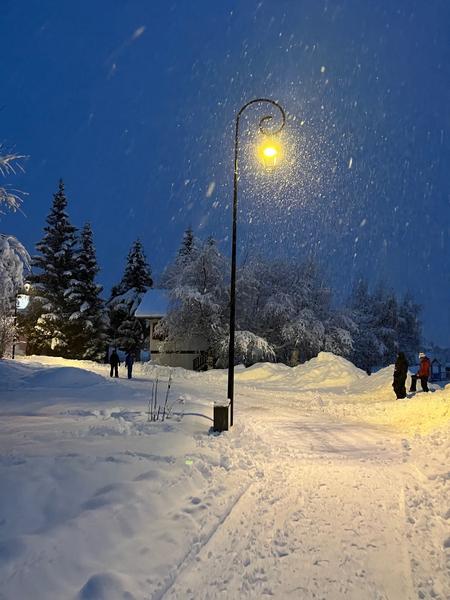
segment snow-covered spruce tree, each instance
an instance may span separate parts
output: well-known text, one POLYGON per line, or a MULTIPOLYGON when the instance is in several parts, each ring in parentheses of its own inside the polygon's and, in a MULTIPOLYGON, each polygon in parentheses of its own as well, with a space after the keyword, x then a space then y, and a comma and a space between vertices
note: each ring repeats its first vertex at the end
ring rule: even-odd
POLYGON ((179 249, 178 254, 182 259, 189 259, 195 252, 197 246, 197 242, 195 237, 191 225, 184 231, 182 243, 179 249))
POLYGON ((199 242, 195 236, 191 227, 188 227, 184 232, 181 244, 174 261, 166 267, 159 281, 159 287, 170 290, 176 287, 180 280, 181 275, 190 262, 196 257, 199 249, 199 242))
MULTIPOLYGON (((39 270, 31 278, 35 293, 33 301, 40 305, 40 316, 34 324, 30 323, 31 327, 28 333, 28 339, 35 352, 42 354, 51 354, 66 357, 72 357, 70 338, 73 334, 73 325, 69 320, 75 309, 74 304, 70 296, 77 270, 75 253, 76 237, 76 229, 70 222, 66 212, 67 204, 63 181, 60 179, 58 191, 54 196, 52 208, 46 220, 47 224, 44 228, 45 233, 43 238, 36 246, 38 253, 33 259, 33 266, 39 270)), ((32 311, 36 312, 36 306, 32 311)))
POLYGON ((120 283, 112 288, 111 296, 107 304, 109 316, 109 339, 110 343, 127 351, 132 351, 138 354, 142 347, 145 335, 145 331, 142 324, 134 316, 144 294, 153 284, 150 267, 147 262, 141 241, 136 240, 132 245, 128 255, 124 274, 120 283))
POLYGON ((16 294, 20 292, 23 286, 23 278, 24 268, 28 269, 30 257, 21 243, 14 237, 0 234, 0 359, 11 349, 16 331, 14 320, 14 306, 16 299, 16 294))
POLYGON ((104 303, 100 296, 102 287, 94 282, 99 269, 97 263, 91 226, 88 222, 83 228, 80 235, 79 249, 75 253, 76 269, 75 276, 71 281, 68 296, 74 310, 69 318, 72 331, 70 347, 73 357, 81 359, 98 360, 104 358, 107 340, 106 328, 107 324, 104 303))
POLYGON ((202 340, 211 348, 216 356, 222 351, 224 340, 227 336, 227 326, 229 299, 227 262, 218 250, 216 241, 211 237, 202 243, 186 235, 174 261, 166 270, 163 280, 171 300, 169 314, 163 319, 158 328, 165 335, 167 343, 182 340, 202 340))

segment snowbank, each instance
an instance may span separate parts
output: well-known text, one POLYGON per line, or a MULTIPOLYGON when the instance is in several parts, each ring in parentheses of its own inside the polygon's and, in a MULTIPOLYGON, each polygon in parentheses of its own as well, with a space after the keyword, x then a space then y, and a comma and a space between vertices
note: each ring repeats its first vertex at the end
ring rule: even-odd
POLYGON ((322 352, 316 357, 305 363, 294 368, 295 376, 295 380, 302 389, 314 389, 347 388, 363 380, 365 384, 368 377, 366 373, 356 367, 350 362, 343 358, 327 352, 322 352))
POLYGON ((69 367, 55 367, 47 370, 39 370, 25 378, 23 381, 25 385, 33 387, 49 387, 82 388, 88 386, 102 384, 104 383, 104 378, 97 374, 79 368, 69 367))
MULTIPOLYGON (((431 383, 429 395, 422 393, 412 394, 404 401, 397 401, 392 389, 393 364, 369 376, 344 358, 324 352, 307 362, 292 368, 283 364, 267 363, 258 363, 248 368, 240 365, 235 368, 236 398, 247 390, 261 390, 261 397, 280 393, 289 405, 298 405, 299 409, 324 412, 335 418, 355 419, 410 434, 426 434, 449 426, 450 420, 450 384, 444 389, 431 383)), ((109 377, 109 366, 87 361, 68 360, 55 357, 38 357, 34 356, 16 361, 0 361, 0 375, 6 389, 12 389, 22 386, 29 388, 59 388, 68 390, 76 388, 92 389, 89 397, 97 395, 99 399, 115 401, 117 397, 114 387, 102 389, 102 385, 110 385, 114 382, 109 377)), ((143 382, 159 379, 163 386, 171 374, 173 382, 188 388, 203 389, 207 386, 219 390, 226 386, 227 369, 219 369, 199 373, 179 368, 171 368, 148 363, 136 363, 134 371, 135 378, 143 382)))

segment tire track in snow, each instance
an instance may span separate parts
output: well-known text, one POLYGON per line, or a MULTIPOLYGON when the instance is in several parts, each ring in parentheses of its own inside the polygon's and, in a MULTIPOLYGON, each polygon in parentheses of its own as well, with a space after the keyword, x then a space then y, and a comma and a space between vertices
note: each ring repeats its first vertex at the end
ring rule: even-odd
POLYGON ((173 568, 160 589, 155 592, 151 595, 151 600, 162 600, 176 583, 183 573, 191 564, 195 562, 197 556, 224 524, 236 507, 242 500, 254 483, 249 483, 229 506, 227 510, 221 517, 219 521, 207 533, 202 535, 201 541, 195 543, 191 549, 186 554, 180 562, 173 568))

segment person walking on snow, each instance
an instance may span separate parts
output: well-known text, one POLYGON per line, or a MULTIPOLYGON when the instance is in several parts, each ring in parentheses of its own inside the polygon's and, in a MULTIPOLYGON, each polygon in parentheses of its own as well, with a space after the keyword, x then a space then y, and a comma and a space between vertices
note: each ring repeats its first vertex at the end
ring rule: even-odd
POLYGON ((120 366, 120 361, 116 349, 114 349, 110 356, 109 363, 111 368, 110 369, 110 377, 113 377, 113 371, 115 378, 119 377, 118 372, 118 366, 120 366))
POLYGON ((405 386, 408 370, 408 363, 405 355, 403 352, 399 352, 395 363, 393 381, 392 385, 395 393, 398 399, 404 399, 406 396, 406 386, 405 386))
POLYGON ((134 356, 132 352, 128 352, 125 359, 125 363, 127 367, 128 375, 128 379, 132 379, 132 370, 134 362, 134 356))
POLYGON ((416 374, 411 376, 411 383, 410 392, 416 392, 417 379, 420 379, 422 388, 424 392, 429 392, 428 385, 428 380, 430 373, 431 366, 429 358, 422 352, 419 353, 420 364, 419 369, 416 374))

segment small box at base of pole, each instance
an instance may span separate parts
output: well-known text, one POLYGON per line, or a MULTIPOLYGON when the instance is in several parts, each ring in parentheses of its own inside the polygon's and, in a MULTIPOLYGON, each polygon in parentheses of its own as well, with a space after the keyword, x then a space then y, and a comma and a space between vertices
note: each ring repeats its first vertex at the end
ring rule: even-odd
POLYGON ((229 429, 229 402, 223 403, 214 403, 213 412, 213 431, 219 431, 217 432, 226 431, 229 429))

